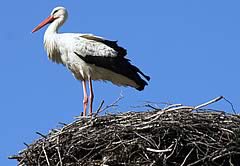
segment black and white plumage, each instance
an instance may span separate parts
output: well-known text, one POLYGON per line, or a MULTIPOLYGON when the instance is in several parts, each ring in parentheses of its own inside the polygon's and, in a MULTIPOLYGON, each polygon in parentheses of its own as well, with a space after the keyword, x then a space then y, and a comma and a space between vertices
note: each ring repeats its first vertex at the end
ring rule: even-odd
POLYGON ((149 81, 150 77, 145 75, 135 66, 131 64, 129 60, 125 58, 127 51, 122 47, 118 46, 117 42, 108 40, 101 37, 90 34, 70 33, 58 33, 59 27, 64 24, 68 16, 67 10, 63 7, 55 7, 52 12, 50 16, 38 25, 32 32, 35 32, 47 24, 51 23, 47 29, 44 35, 44 46, 49 58, 54 62, 63 64, 72 72, 75 78, 82 81, 84 97, 83 103, 84 107, 83 113, 86 117, 86 111, 88 103, 88 99, 86 87, 86 82, 89 81, 90 94, 89 96, 90 104, 89 108, 91 116, 92 112, 92 107, 93 97, 92 80, 98 80, 109 81, 116 85, 123 86, 128 86, 136 88, 138 90, 143 90, 147 83, 145 80, 140 77, 140 75, 149 81))

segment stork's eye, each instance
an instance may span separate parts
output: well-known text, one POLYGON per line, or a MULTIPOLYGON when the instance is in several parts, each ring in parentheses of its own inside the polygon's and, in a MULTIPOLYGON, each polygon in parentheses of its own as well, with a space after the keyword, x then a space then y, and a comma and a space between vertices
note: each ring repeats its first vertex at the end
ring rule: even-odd
POLYGON ((51 14, 53 15, 57 12, 59 11, 57 10, 56 10, 51 14))

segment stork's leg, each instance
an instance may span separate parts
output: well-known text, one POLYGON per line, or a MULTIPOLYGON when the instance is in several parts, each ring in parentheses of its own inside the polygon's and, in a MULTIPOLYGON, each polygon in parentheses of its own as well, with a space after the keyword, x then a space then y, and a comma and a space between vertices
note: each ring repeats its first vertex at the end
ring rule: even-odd
POLYGON ((93 105, 92 107, 93 103, 94 96, 92 84, 92 80, 90 77, 89 82, 89 88, 90 92, 89 97, 90 102, 89 111, 89 115, 92 116, 92 109, 93 105))
POLYGON ((82 81, 83 91, 84 96, 83 101, 83 116, 86 116, 86 111, 88 103, 88 99, 86 85, 86 81, 84 80, 82 81))

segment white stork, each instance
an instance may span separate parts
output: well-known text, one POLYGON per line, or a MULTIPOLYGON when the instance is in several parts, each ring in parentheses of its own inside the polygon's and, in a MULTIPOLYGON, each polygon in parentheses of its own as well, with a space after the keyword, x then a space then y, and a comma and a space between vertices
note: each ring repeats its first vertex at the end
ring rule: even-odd
POLYGON ((95 36, 91 34, 71 33, 58 33, 59 27, 63 25, 66 20, 68 16, 67 10, 63 7, 55 7, 51 13, 51 15, 42 22, 35 28, 32 30, 32 34, 37 31, 47 24, 51 23, 47 29, 44 35, 44 46, 49 58, 54 62, 63 64, 65 66, 72 72, 76 79, 81 80, 82 82, 84 96, 83 103, 83 116, 86 116, 86 111, 88 104, 88 100, 90 100, 89 111, 89 115, 92 115, 92 107, 94 95, 92 85, 92 80, 98 80, 109 81, 119 86, 128 86, 133 87, 140 91, 143 90, 147 82, 140 77, 141 74, 145 79, 149 81, 150 77, 145 75, 135 66, 131 64, 129 60, 125 58, 127 53, 126 49, 118 46, 117 41, 111 41, 98 36, 95 36), (89 83, 89 87, 90 93, 88 98, 86 87, 87 80, 89 83))

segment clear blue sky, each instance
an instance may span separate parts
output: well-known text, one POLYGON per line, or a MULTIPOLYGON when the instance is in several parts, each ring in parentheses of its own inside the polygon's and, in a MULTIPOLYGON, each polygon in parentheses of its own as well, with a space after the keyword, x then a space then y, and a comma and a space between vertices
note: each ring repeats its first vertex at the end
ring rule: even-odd
MULTIPOLYGON (((69 18, 65 25, 61 28, 61 32, 86 32, 118 40, 120 44, 128 49, 128 58, 146 73, 151 76, 151 81, 144 91, 140 92, 134 89, 114 86, 110 83, 94 82, 95 97, 94 108, 98 107, 100 101, 104 99, 106 104, 110 104, 122 93, 125 98, 120 103, 119 111, 132 110, 131 106, 142 105, 144 101, 179 103, 190 105, 196 105, 218 96, 223 95, 234 104, 236 111, 240 108, 240 97, 239 93, 240 79, 239 73, 240 69, 240 1, 235 0, 229 1, 214 0, 188 1, 162 1, 158 0, 146 1, 128 0, 114 1, 110 0, 98 1, 89 0, 85 1, 49 1, 45 0, 39 1, 17 1, 9 0, 1 3, 0 45, 1 49, 0 72, 1 78, 0 85, 0 107, 1 113, 0 128, 1 132, 0 143, 0 165, 8 166, 17 165, 15 161, 9 161, 6 157, 24 148, 23 142, 30 143, 39 137, 34 132, 38 131, 45 134, 51 129, 57 127, 59 122, 70 123, 75 115, 79 115, 82 110, 82 88, 81 83, 75 80, 70 73, 63 66, 55 64, 49 61, 43 47, 42 41, 45 28, 32 35, 31 30, 39 23, 50 14, 51 10, 57 6, 65 6, 69 12, 69 18)), ((223 101, 218 104, 213 105, 213 107, 231 112, 230 106, 223 101)))

